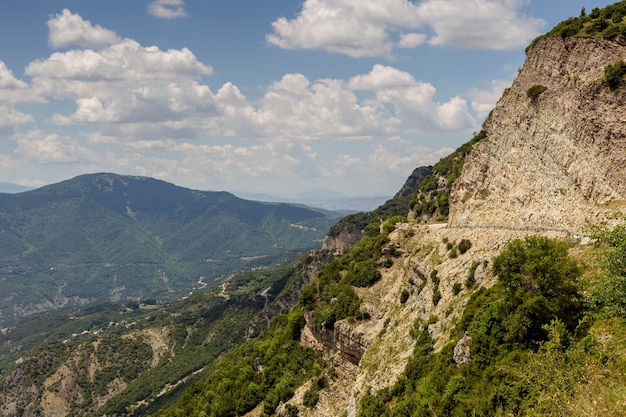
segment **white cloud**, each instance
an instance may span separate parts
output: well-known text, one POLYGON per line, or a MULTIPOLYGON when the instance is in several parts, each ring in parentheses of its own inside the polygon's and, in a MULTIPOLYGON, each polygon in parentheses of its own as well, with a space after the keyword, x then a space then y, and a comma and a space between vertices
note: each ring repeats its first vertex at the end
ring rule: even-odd
POLYGON ((420 19, 434 30, 435 36, 428 41, 434 45, 471 49, 511 49, 525 46, 535 37, 539 34, 539 30, 544 24, 544 20, 530 18, 519 11, 529 0, 424 0, 418 4, 420 19))
POLYGON ((524 46, 537 35, 544 22, 538 19, 529 18, 519 10, 529 2, 525 0, 425 0, 417 2, 406 0, 305 0, 302 9, 294 19, 280 17, 272 23, 273 32, 265 37, 269 44, 285 49, 316 49, 343 54, 356 58, 367 57, 391 57, 395 45, 402 48, 414 48, 425 42, 435 45, 458 48, 487 49, 510 49, 524 46), (395 33, 400 40, 394 45, 392 38, 395 33), (429 39, 426 34, 428 26, 433 34, 429 39), (412 31, 404 34, 405 29, 412 31))
POLYGON ((495 105, 502 95, 504 90, 511 85, 511 80, 494 80, 491 84, 491 89, 487 90, 482 90, 474 88, 470 90, 468 94, 471 99, 471 104, 474 111, 475 111, 479 118, 484 119, 495 106, 495 105))
POLYGON ((183 7, 184 5, 184 0, 156 0, 148 4, 148 13, 153 16, 158 18, 167 19, 171 19, 183 17, 188 16, 183 7))
MULTIPOLYGON (((79 124, 99 124, 103 129, 99 137, 112 137, 120 134, 120 140, 160 140, 172 137, 196 137, 198 129, 203 129, 208 124, 203 119, 216 112, 214 96, 209 87, 201 82, 202 77, 212 74, 212 67, 199 61, 188 48, 163 50, 155 46, 144 47, 134 40, 116 38, 116 42, 98 49, 76 49, 54 53, 47 58, 31 62, 24 71, 32 78, 32 86, 38 95, 60 100, 74 100, 77 108, 73 114, 56 114, 51 117, 51 121, 60 125, 79 124)), ((79 15, 72 15, 73 21, 83 21, 79 15)), ((84 22, 83 26, 92 25, 84 22)))
POLYGON ((392 67, 378 64, 375 64, 371 72, 367 74, 354 76, 349 81, 349 85, 352 89, 359 90, 375 90, 393 88, 401 88, 418 84, 413 76, 407 72, 402 71, 392 67))
POLYGON ((422 44, 426 41, 427 37, 425 34, 415 33, 400 34, 400 40, 397 45, 402 48, 412 49, 422 44))
POLYGON ((17 110, 13 106, 5 105, 0 105, 0 134, 10 134, 14 132, 17 125, 26 123, 30 122, 34 122, 32 115, 23 113, 17 110))
POLYGON ((357 58, 390 55, 392 48, 392 44, 389 38, 389 31, 399 28, 410 28, 417 19, 416 7, 409 0, 372 0, 368 1, 354 0, 306 0, 299 15, 292 20, 282 17, 272 23, 273 33, 266 37, 267 43, 286 49, 321 49, 330 52, 345 54, 357 58))
POLYGON ((0 60, 0 104, 5 103, 9 103, 40 102, 44 100, 40 97, 37 97, 29 84, 21 80, 17 79, 3 61, 0 60))
POLYGON ((15 152, 21 155, 26 159, 41 163, 76 163, 97 160, 97 155, 93 152, 80 145, 73 137, 61 136, 55 133, 49 135, 41 130, 33 130, 23 134, 15 134, 14 139, 19 144, 15 152))
POLYGON ((71 13, 68 9, 64 9, 61 14, 57 14, 48 20, 49 35, 48 40, 49 45, 54 48, 59 48, 71 46, 92 47, 99 47, 116 43, 120 40, 115 32, 101 27, 83 19, 80 15, 71 13))
POLYGON ((321 79, 312 83, 301 74, 287 74, 279 81, 271 85, 261 101, 258 113, 258 121, 262 126, 267 135, 280 137, 321 138, 338 138, 342 139, 361 138, 389 132, 394 121, 384 118, 375 105, 360 103, 357 97, 350 89, 345 81, 337 79, 321 79))
POLYGON ((376 92, 376 98, 380 104, 390 104, 394 107, 396 116, 405 124, 421 131, 452 130, 461 130, 471 128, 475 123, 468 111, 466 101, 459 97, 455 97, 444 103, 438 103, 433 100, 437 90, 430 84, 415 80, 411 74, 387 66, 375 65, 370 73, 353 77, 348 81, 351 87, 358 90, 372 90, 376 92))

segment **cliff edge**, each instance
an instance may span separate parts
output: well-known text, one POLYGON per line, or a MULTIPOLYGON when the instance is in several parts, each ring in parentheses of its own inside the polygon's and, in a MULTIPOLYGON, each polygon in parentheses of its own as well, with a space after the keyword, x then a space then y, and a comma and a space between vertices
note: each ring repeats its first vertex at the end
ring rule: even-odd
POLYGON ((550 37, 539 40, 528 52, 526 61, 517 78, 499 101, 483 127, 486 137, 477 144, 466 160, 460 177, 453 186, 450 198, 449 226, 498 226, 522 228, 564 228, 573 232, 582 232, 586 220, 597 221, 603 219, 605 213, 626 205, 626 85, 612 91, 604 80, 605 67, 626 58, 626 47, 623 43, 593 38, 571 38, 550 37))

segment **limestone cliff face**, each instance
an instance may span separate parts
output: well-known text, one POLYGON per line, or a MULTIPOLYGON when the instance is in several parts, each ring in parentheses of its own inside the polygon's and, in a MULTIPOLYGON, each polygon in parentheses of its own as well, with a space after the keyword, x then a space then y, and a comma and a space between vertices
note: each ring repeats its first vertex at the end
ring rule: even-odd
POLYGON ((403 371, 415 345, 411 329, 426 328, 435 341, 435 349, 440 350, 448 341, 456 343, 450 359, 461 365, 471 359, 471 335, 455 334, 455 327, 472 292, 465 284, 471 275, 478 286, 491 286, 495 280, 491 271, 492 260, 511 239, 521 238, 530 233, 556 238, 568 238, 563 231, 584 232, 585 220, 600 221, 607 212, 626 208, 626 80, 620 88, 612 92, 603 81, 605 67, 619 59, 626 59, 626 45, 602 40, 574 38, 546 38, 537 43, 528 53, 527 60, 512 86, 503 96, 483 128, 486 138, 477 143, 467 157, 461 174, 454 184, 450 196, 449 224, 400 223, 390 235, 390 245, 394 246, 392 267, 380 269, 383 278, 372 287, 355 289, 370 319, 359 321, 343 320, 336 323, 333 331, 316 331, 310 324, 303 330, 302 343, 325 353, 334 363, 338 374, 320 394, 319 402, 313 410, 300 405, 307 386, 301 387, 290 402, 299 406, 302 417, 356 415, 363 395, 392 385, 403 371), (464 238, 473 244, 467 253, 453 256, 448 243, 458 244, 464 238), (527 91, 538 84, 547 89, 535 98, 528 97, 527 91), (494 228, 453 226, 504 226, 494 228))
POLYGON ((526 62, 511 87, 498 102, 484 128, 487 138, 478 143, 467 158, 461 175, 454 185, 450 197, 450 225, 484 225, 567 229, 580 232, 586 220, 597 220, 607 211, 623 205, 626 198, 626 85, 612 92, 603 81, 605 67, 620 59, 626 59, 626 45, 605 40, 558 37, 542 39, 528 53, 526 62), (527 90, 537 84, 548 88, 534 99, 527 97, 527 90))

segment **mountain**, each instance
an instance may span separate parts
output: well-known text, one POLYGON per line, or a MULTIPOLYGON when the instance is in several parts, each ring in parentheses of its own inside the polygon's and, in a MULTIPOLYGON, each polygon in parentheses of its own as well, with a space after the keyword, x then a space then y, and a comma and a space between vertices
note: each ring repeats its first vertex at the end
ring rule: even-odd
POLYGON ((290 336, 276 326, 218 360, 217 368, 177 403, 158 416, 195 415, 366 416, 433 415, 624 415, 626 334, 626 272, 623 267, 626 253, 626 159, 624 106, 626 98, 626 1, 563 22, 528 48, 526 62, 512 86, 505 93, 477 135, 451 155, 438 162, 418 184, 404 217, 367 214, 348 216, 331 229, 328 249, 337 254, 301 292, 299 305, 290 311, 290 323, 301 322, 301 330, 290 336), (263 349, 281 342, 291 354, 263 349))
POLYGON ((18 193, 27 191, 32 189, 31 187, 27 187, 16 184, 8 183, 4 182, 0 182, 0 193, 18 193))
POLYGON ((0 388, 1 415, 67 415, 248 416, 459 416, 464 415, 623 416, 626 402, 626 225, 623 102, 626 98, 626 1, 567 20, 531 44, 522 70, 474 138, 432 167, 418 168, 394 197, 372 212, 348 215, 331 228, 322 248, 277 269, 236 275, 211 291, 171 304, 119 310, 98 316, 99 312, 83 312, 70 321, 43 315, 35 337, 20 325, 4 331, 0 352, 5 358, 0 388), (105 316, 125 325, 106 324, 105 316))
POLYGON ((193 287, 216 286, 234 271, 267 265, 318 245, 330 226, 338 218, 307 207, 246 201, 225 192, 204 192, 182 188, 159 180, 110 174, 91 174, 19 194, 0 194, 0 232, 2 236, 0 256, 0 321, 7 323, 19 316, 71 305, 82 305, 99 301, 124 301, 158 297, 193 287))

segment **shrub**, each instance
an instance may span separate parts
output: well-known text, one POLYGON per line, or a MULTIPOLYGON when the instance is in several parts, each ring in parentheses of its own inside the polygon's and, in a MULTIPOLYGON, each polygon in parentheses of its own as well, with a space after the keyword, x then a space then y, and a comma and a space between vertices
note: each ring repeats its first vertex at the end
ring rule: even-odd
POLYGON ((472 288, 475 284, 476 283, 475 276, 475 272, 478 266, 479 266, 479 262, 477 261, 473 261, 469 271, 468 276, 465 282, 465 287, 468 289, 472 288))
POLYGON ((561 320, 571 329, 575 329, 582 310, 582 302, 575 286, 576 281, 582 272, 576 261, 569 257, 567 243, 561 241, 540 236, 527 236, 524 240, 516 239, 508 243, 504 250, 494 259, 493 270, 505 294, 505 308, 508 312, 503 322, 508 333, 507 339, 520 341, 527 340, 542 340, 545 335, 542 326, 556 318, 561 320))
POLYGON ((462 287, 461 283, 455 283, 452 289, 453 295, 457 295, 461 292, 462 288, 462 287))
POLYGON ((531 100, 535 101, 538 97, 540 95, 545 92, 548 88, 546 86, 540 85, 534 85, 527 90, 527 95, 531 100))
POLYGON ((465 253, 470 249, 472 245, 470 240, 466 239, 462 239, 459 243, 458 245, 458 249, 461 255, 465 253))
POLYGON ((436 306, 441 299, 442 297, 441 293, 438 288, 436 288, 433 293, 432 299, 433 305, 435 305, 436 306))
POLYGON ((408 299, 410 294, 408 290, 405 289, 401 292, 400 297, 400 302, 401 304, 405 304, 408 299))
POLYGON ((621 59, 612 64, 610 64, 605 67, 605 74, 604 79, 607 84, 612 91, 618 88, 622 79, 626 73, 626 63, 621 59))

